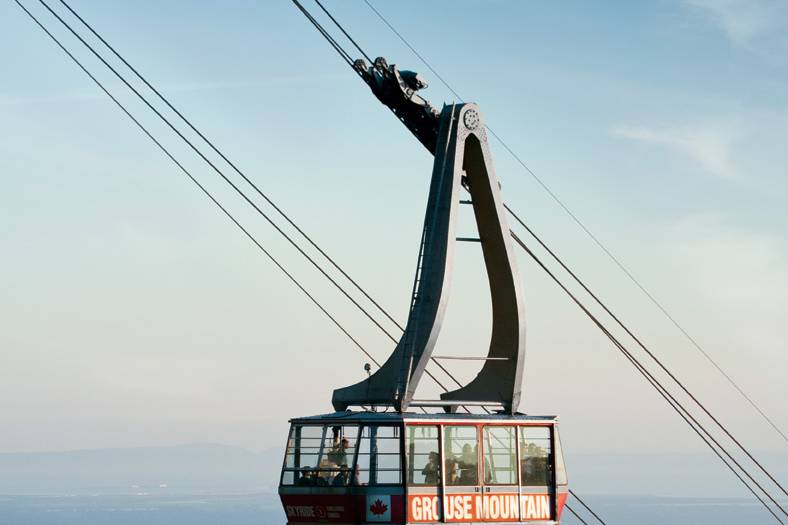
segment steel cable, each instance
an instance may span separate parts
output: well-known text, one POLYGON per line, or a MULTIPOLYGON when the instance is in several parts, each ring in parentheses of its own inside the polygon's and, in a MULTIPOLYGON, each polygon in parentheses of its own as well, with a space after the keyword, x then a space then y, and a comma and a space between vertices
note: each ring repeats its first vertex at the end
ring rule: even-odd
POLYGON ((560 280, 518 236, 512 232, 512 236, 515 241, 550 277, 570 298, 603 333, 625 356, 656 390, 699 436, 748 489, 780 523, 784 523, 768 505, 728 462, 711 443, 712 441, 729 459, 734 464, 752 481, 783 514, 788 515, 783 507, 777 501, 711 434, 659 381, 598 319, 560 280))
POLYGON ((593 515, 595 519, 601 523, 602 525, 606 525, 604 521, 573 491, 570 488, 568 491, 587 511, 593 515))
POLYGON ((334 325, 352 341, 354 345, 368 357, 371 361, 380 366, 378 362, 320 302, 263 246, 191 173, 174 156, 161 142, 157 140, 145 126, 136 118, 130 112, 58 39, 18 0, 13 0, 57 45, 122 111, 211 201, 276 265, 298 288, 302 292, 331 320, 334 325))
POLYGON ((546 244, 508 205, 504 204, 504 207, 515 219, 581 287, 637 344, 670 378, 738 447, 784 494, 788 495, 788 493, 777 480, 732 434, 688 389, 664 364, 607 306, 564 262, 554 251, 549 248, 546 244))
POLYGON ((584 525, 589 525, 569 504, 565 503, 564 506, 568 511, 572 514, 584 525))
MULTIPOLYGON (((760 415, 784 440, 788 442, 788 437, 765 412, 724 370, 652 294, 645 287, 631 272, 556 194, 552 190, 508 145, 492 128, 486 126, 487 130, 493 135, 504 148, 527 172, 538 184, 606 255, 636 286, 684 336, 726 380, 760 415)), ((464 100, 457 92, 437 71, 383 15, 373 6, 369 0, 364 0, 366 4, 377 16, 414 54, 459 101, 464 100)))
MULTIPOLYGON (((396 326, 402 331, 405 330, 390 313, 384 308, 379 303, 307 234, 270 198, 217 147, 156 88, 64 0, 59 0, 67 9, 152 91, 217 154, 240 176, 301 235, 366 298, 396 326)), ((299 9, 347 62, 351 66, 350 56, 322 26, 298 1, 294 0, 299 9)), ((459 386, 463 386, 455 376, 440 363, 433 359, 434 363, 451 379, 459 386)), ((366 312, 362 309, 367 317, 395 343, 398 341, 366 312)), ((269 219, 263 212, 258 209, 259 213, 263 215, 289 242, 295 246, 294 242, 269 219)), ((324 272, 319 267, 318 269, 360 309, 359 305, 324 272)), ((432 376, 431 372, 427 371, 427 375, 446 391, 449 390, 432 376)), ((296 247, 316 268, 317 264, 296 246, 296 247)), ((364 53, 351 37, 345 33, 358 49, 364 53)), ((57 16, 44 1, 40 0, 51 12, 57 16)), ((325 8, 321 5, 322 9, 331 16, 325 8)), ((111 67, 101 59, 107 67, 111 67)), ((210 162, 203 157, 206 162, 210 162)))
MULTIPOLYGON (((43 0, 38 1, 120 80, 151 110, 218 174, 228 184, 272 226, 337 289, 380 330, 391 340, 396 344, 398 340, 388 331, 333 278, 236 185, 161 113, 110 64, 78 33, 43 0)), ((267 197, 263 195, 299 232, 317 247, 317 245, 267 197)), ((443 391, 450 391, 431 371, 425 369, 425 374, 433 380, 443 391)), ((350 280, 380 309, 393 320, 381 306, 376 302, 353 280, 340 268, 343 274, 350 280)), ((62 2, 83 24, 88 25, 70 6, 62 2)), ((236 168, 243 178, 262 195, 261 191, 244 175, 236 168)), ((381 365, 365 351, 364 352, 377 366, 381 365)), ((442 366, 440 367, 456 382, 458 381, 442 366)), ((108 43, 95 32, 91 31, 109 47, 108 43)), ((180 117, 187 120, 169 104, 180 117)), ((146 81, 144 82, 157 92, 152 85, 146 81)), ((201 137, 207 142, 206 138, 198 132, 201 137)), ((467 407, 463 407, 467 412, 471 412, 467 407)), ((328 257, 318 246, 319 251, 328 257)), ((122 61, 132 69, 128 62, 122 61)), ((225 156, 220 154, 229 163, 225 156)))

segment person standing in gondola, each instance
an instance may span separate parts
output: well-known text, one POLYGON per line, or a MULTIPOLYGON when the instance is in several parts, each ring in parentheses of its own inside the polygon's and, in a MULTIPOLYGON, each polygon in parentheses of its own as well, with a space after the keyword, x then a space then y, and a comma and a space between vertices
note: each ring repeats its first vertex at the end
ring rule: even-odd
POLYGON ((351 447, 348 438, 343 438, 339 441, 335 442, 331 449, 327 455, 328 460, 337 465, 347 464, 347 450, 351 447))
POLYGON ((425 476, 424 483, 427 485, 437 485, 440 477, 440 466, 438 453, 433 451, 429 453, 428 462, 422 470, 422 474, 425 476))

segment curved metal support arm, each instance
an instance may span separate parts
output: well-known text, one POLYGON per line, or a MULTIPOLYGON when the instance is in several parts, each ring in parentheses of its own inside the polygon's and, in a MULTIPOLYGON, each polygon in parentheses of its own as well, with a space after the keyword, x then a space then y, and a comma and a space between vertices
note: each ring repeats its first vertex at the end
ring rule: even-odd
POLYGON ((516 411, 520 398, 525 346, 525 325, 520 282, 510 241, 498 182, 493 169, 485 130, 478 107, 473 104, 445 106, 441 114, 436 144, 434 165, 410 312, 404 334, 391 355, 379 370, 363 381, 334 391, 333 402, 335 409, 342 410, 351 405, 389 404, 404 412, 409 406, 435 346, 444 316, 450 287, 461 186, 465 184, 470 192, 489 281, 492 302, 493 324, 488 357, 477 377, 464 387, 441 396, 448 406, 460 401, 487 403, 504 407, 509 412, 516 411))

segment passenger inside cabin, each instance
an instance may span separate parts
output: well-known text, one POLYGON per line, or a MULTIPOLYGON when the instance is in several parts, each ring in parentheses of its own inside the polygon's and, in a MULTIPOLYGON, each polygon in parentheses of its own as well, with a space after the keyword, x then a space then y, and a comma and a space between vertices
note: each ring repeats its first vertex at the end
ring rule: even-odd
POLYGON ((350 470, 347 464, 342 464, 339 472, 332 481, 331 485, 336 487, 348 485, 350 476, 350 470))
POLYGON ((296 482, 296 486, 313 486, 314 484, 311 474, 311 470, 310 467, 303 467, 300 472, 298 478, 296 482))
POLYGON ((450 457, 445 460, 446 466, 446 485, 456 485, 460 484, 458 472, 458 464, 455 459, 450 457))
POLYGON ((437 485, 440 478, 440 466, 438 453, 433 451, 429 453, 428 461, 421 473, 425 476, 424 484, 428 485, 437 485))
POLYGON ((321 476, 320 470, 316 469, 312 471, 312 481, 313 479, 312 485, 317 486, 327 486, 329 485, 328 481, 325 476, 321 476))
POLYGON ((534 485, 538 486, 549 485, 552 475, 548 457, 526 457, 521 462, 521 472, 522 474, 521 485, 534 485))
POLYGON ((332 448, 327 455, 328 460, 337 465, 347 464, 347 450, 351 448, 349 440, 347 438, 343 438, 337 441, 333 444, 332 448))
POLYGON ((473 449, 470 444, 466 443, 462 449, 462 454, 458 463, 459 465, 459 484, 464 485, 476 485, 478 480, 477 467, 478 462, 475 446, 473 449))

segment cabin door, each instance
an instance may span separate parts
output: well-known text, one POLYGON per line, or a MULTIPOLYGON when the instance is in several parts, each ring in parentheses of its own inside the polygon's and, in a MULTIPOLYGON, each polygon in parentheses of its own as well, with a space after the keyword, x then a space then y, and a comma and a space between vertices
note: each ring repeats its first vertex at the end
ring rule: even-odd
POLYGON ((520 520, 519 487, 518 479, 517 434, 515 426, 491 425, 481 428, 482 469, 482 500, 483 506, 482 521, 499 523, 504 522, 516 522, 520 520))
POLYGON ((442 429, 443 490, 442 507, 444 523, 465 523, 482 521, 483 507, 482 487, 479 474, 479 437, 480 427, 475 425, 444 425, 442 429))

